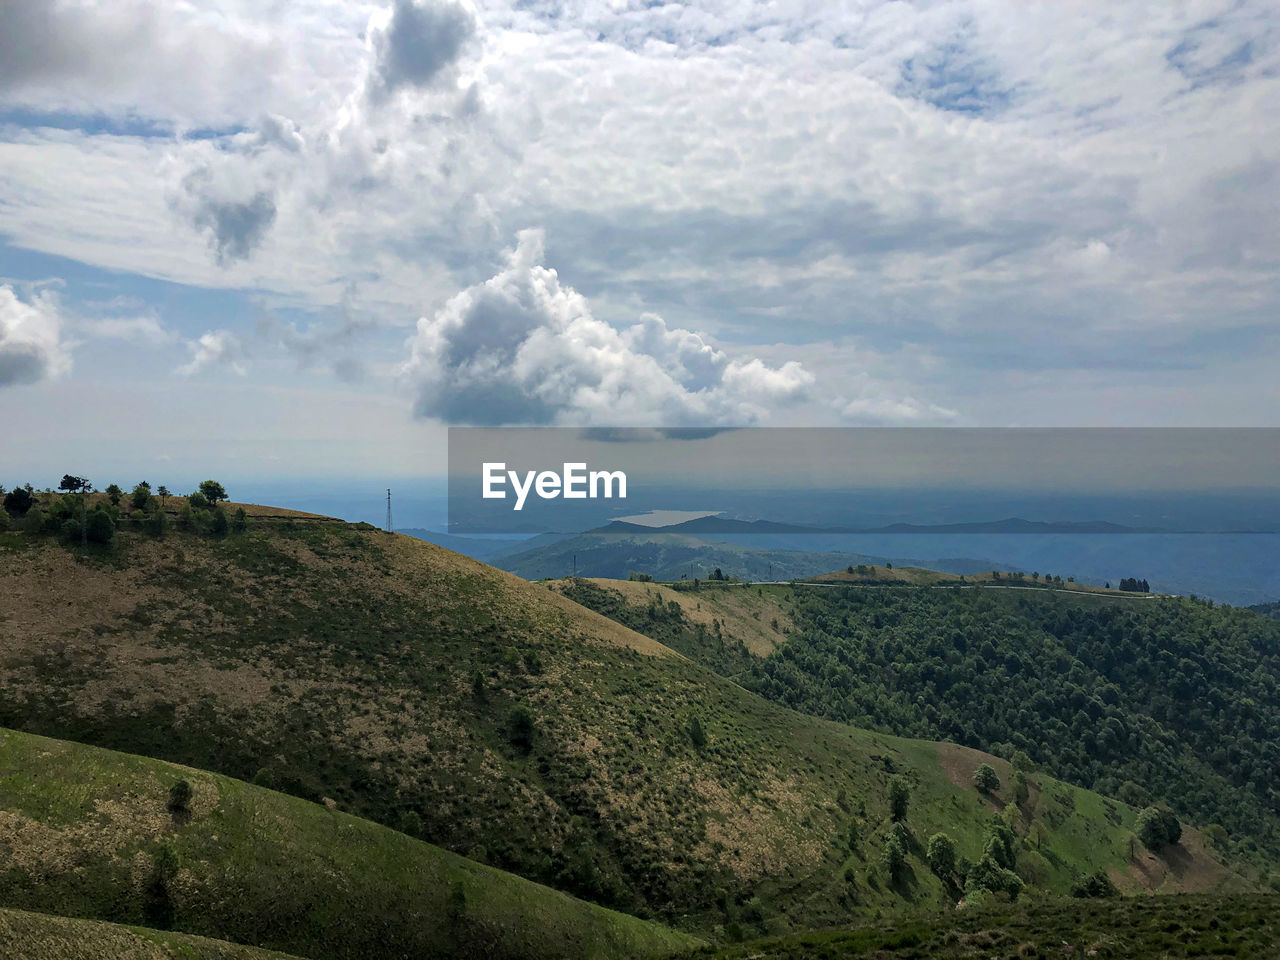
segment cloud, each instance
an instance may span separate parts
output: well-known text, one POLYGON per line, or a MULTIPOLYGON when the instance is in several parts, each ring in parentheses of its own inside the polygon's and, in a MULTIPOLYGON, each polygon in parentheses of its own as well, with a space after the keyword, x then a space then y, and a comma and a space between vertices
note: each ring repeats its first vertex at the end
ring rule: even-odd
POLYGON ((372 25, 369 31, 374 60, 370 92, 375 95, 392 93, 404 87, 427 87, 443 79, 459 57, 465 44, 475 33, 476 25, 472 13, 459 4, 443 0, 396 0, 388 18, 378 18, 384 22, 372 25))
POLYGON ((261 244, 276 220, 278 189, 295 175, 295 155, 306 151, 307 142, 295 123, 287 117, 269 114, 260 119, 256 128, 222 138, 182 175, 178 190, 171 200, 171 206, 185 216, 194 228, 205 235, 220 267, 248 259, 261 244))
POLYGON ((21 299, 11 286, 0 284, 0 388, 23 384, 30 384, 62 375, 70 369, 71 361, 61 337, 61 320, 56 302, 51 293, 37 294, 29 302, 21 299))
POLYGON ((188 377, 207 369, 225 366, 243 377, 247 372, 247 352, 239 339, 232 332, 222 329, 207 332, 197 339, 188 343, 188 347, 191 353, 191 361, 177 368, 176 373, 183 377, 188 377))
POLYGON ((796 361, 772 369, 755 358, 733 359, 690 330, 671 329, 657 316, 649 315, 622 332, 593 316, 586 298, 560 281, 556 272, 542 265, 544 239, 540 230, 524 230, 500 273, 455 295, 431 318, 421 318, 410 344, 411 357, 402 370, 416 390, 415 414, 452 423, 699 426, 755 424, 767 420, 774 408, 806 398, 814 378, 796 361))
POLYGON ((109 317, 85 321, 81 325, 83 332, 91 337, 101 339, 111 339, 158 344, 171 342, 177 337, 173 332, 165 328, 159 317, 153 314, 144 314, 136 316, 109 317))

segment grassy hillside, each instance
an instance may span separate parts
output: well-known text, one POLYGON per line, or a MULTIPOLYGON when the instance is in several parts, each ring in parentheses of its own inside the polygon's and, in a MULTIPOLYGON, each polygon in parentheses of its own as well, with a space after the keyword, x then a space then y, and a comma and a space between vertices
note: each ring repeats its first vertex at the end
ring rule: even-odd
POLYGON ((1127 594, 1070 595, 1046 590, 975 590, 821 586, 728 588, 671 594, 676 607, 638 596, 634 585, 600 583, 564 588, 579 601, 634 626, 660 608, 666 637, 687 637, 695 631, 695 616, 716 618, 731 603, 781 604, 792 626, 765 659, 748 655, 731 618, 705 650, 687 641, 681 648, 764 695, 805 712, 887 732, 956 741, 1009 755, 1018 748, 1062 778, 1140 803, 1163 799, 1189 820, 1226 827, 1218 842, 1263 862, 1274 862, 1280 850, 1280 800, 1268 774, 1280 761, 1280 626, 1241 610, 1180 598, 1149 598, 1127 594))
MULTIPOLYGON (((0 558, 0 592, 13 600, 3 608, 0 719, 9 726, 183 762, 266 784, 403 829, 457 852, 640 915, 656 915, 699 932, 752 931, 845 921, 853 913, 901 903, 950 904, 957 892, 923 865, 921 849, 933 831, 947 830, 969 860, 979 858, 1001 802, 985 800, 968 784, 976 756, 957 767, 936 745, 875 734, 797 714, 556 593, 420 541, 342 523, 260 521, 224 539, 171 532, 161 540, 123 530, 115 547, 85 559, 52 539, 21 534, 0 558), (891 881, 880 864, 889 828, 889 783, 903 777, 916 795, 907 823, 908 871, 891 881)), ((1178 889, 1232 880, 1190 830, 1185 845, 1154 865, 1129 846, 1134 810, 1043 779, 1034 804, 1008 812, 1021 872, 1039 889, 1064 892, 1079 873, 1108 869, 1122 885, 1178 889)))
POLYGON ((518 552, 508 552, 494 558, 495 565, 531 580, 570 576, 576 570, 585 575, 625 580, 632 570, 647 573, 659 580, 704 579, 719 567, 726 575, 756 580, 812 576, 848 563, 871 562, 868 558, 842 552, 814 552, 742 545, 721 540, 670 532, 654 533, 623 532, 619 533, 587 533, 518 552))
POLYGON ((1083 903, 1059 901, 1016 910, 1005 907, 970 908, 944 917, 897 917, 864 929, 813 933, 701 951, 698 956, 714 956, 726 960, 795 960, 817 957, 833 960, 1018 960, 1025 958, 1097 958, 1101 960, 1176 960, 1180 958, 1273 960, 1280 955, 1280 898, 1272 896, 1219 897, 1181 896, 1083 903))
MULTIPOLYGON (((63 915, 158 927, 272 948, 307 957, 573 957, 660 956, 692 944, 689 938, 641 920, 602 909, 329 808, 213 774, 149 759, 3 730, 0 745, 0 905, 63 915), (170 788, 184 780, 193 788, 187 810, 170 810, 170 788)), ((56 934, 48 925, 33 922, 32 937, 56 934)))
POLYGON ((288 955, 201 937, 156 930, 0 908, 0 955, 28 960, 289 960, 288 955))

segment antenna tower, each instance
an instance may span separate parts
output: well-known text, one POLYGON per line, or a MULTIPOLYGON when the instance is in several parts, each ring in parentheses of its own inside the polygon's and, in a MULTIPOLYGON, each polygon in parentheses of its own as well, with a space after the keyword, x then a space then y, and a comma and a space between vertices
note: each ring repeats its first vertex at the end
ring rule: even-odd
POLYGON ((389 533, 393 532, 392 510, 391 503, 391 491, 389 487, 386 492, 387 506, 386 515, 385 532, 389 533))

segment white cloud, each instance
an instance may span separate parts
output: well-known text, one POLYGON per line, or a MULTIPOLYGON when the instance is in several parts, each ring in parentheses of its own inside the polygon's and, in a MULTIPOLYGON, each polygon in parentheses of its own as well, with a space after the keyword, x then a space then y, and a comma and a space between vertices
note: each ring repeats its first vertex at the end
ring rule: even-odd
POLYGON ((174 371, 182 377, 188 377, 210 368, 225 367, 242 376, 246 375, 248 357, 247 352, 238 337, 224 328, 207 332, 188 344, 191 355, 191 360, 174 371))
POLYGON ((544 240, 541 230, 524 230, 503 269, 491 279, 455 294, 433 317, 420 319, 403 372, 415 386, 417 414, 450 422, 475 424, 742 425, 767 421, 773 408, 805 398, 814 378, 795 361, 770 369, 758 359, 733 359, 690 330, 670 329, 653 314, 622 332, 593 316, 586 298, 560 281, 556 271, 543 266, 544 240))
POLYGON ((89 337, 104 339, 111 339, 158 344, 170 343, 176 339, 176 335, 165 327, 159 317, 153 314, 143 314, 135 316, 115 316, 83 321, 80 325, 80 330, 89 337))
POLYGON ((70 370, 71 359, 61 338, 62 323, 56 300, 51 292, 38 293, 29 300, 22 300, 11 286, 0 284, 0 388, 23 384, 30 384, 62 375, 70 370))

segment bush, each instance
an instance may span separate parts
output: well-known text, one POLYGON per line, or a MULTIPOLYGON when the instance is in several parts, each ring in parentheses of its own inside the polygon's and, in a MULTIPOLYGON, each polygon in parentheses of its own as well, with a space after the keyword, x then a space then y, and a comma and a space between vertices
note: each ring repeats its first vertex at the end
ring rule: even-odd
POLYGON ((44 529, 45 519, 45 515, 43 511, 37 507, 35 507, 26 512, 23 518, 22 529, 28 533, 39 533, 44 529))
POLYGON ((230 528, 230 523, 226 511, 219 507, 214 507, 211 513, 211 520, 210 529, 212 534, 218 537, 222 537, 226 536, 230 528))
POLYGON ((1150 806, 1140 811, 1135 824, 1135 831, 1142 842, 1150 851, 1157 852, 1168 846, 1178 843, 1181 837, 1181 826, 1176 816, 1171 810, 1150 806))
POLYGON ((105 492, 113 506, 118 506, 123 496, 123 490, 117 484, 113 483, 106 488, 105 492))
POLYGON ((8 492, 5 496, 3 501, 4 509, 11 515, 17 517, 24 516, 35 504, 35 498, 29 487, 20 487, 8 492))
POLYGON ((232 530, 237 533, 242 533, 247 529, 248 521, 246 511, 242 508, 237 508, 232 518, 231 525, 232 530))
POLYGON ((904 877, 906 870, 906 851, 899 838, 891 833, 888 836, 882 849, 880 861, 891 883, 897 883, 904 877))
POLYGON ((63 522, 61 528, 61 532, 69 543, 78 544, 85 538, 84 533, 84 524, 77 518, 72 518, 63 522))
POLYGON ((510 711, 508 719, 509 737, 512 744, 527 752, 532 748, 535 729, 535 721, 529 709, 523 705, 517 705, 510 711))
POLYGON ((1114 898, 1119 896, 1119 891, 1104 870, 1100 870, 1088 875, 1082 875, 1076 879, 1071 888, 1071 895, 1076 898, 1114 898))
POLYGON ((169 791, 168 809, 175 813, 189 813, 193 791, 189 782, 185 780, 180 780, 171 787, 169 791))
POLYGON ((1023 886, 1023 881, 1013 871, 1001 866, 991 855, 986 855, 969 871, 965 885, 966 893, 979 890, 985 890, 995 893, 1006 893, 1011 901, 1016 901, 1023 886))
POLYGON ((144 481, 135 486, 131 494, 131 503, 134 510, 145 510, 151 499, 151 492, 149 484, 144 481))
POLYGON ((89 541, 98 544, 110 544, 113 540, 116 528, 116 523, 114 518, 108 510, 101 505, 88 513, 86 521, 86 536, 89 541))
POLYGON ((910 785, 901 777, 894 777, 889 784, 890 817, 894 821, 900 821, 906 819, 908 812, 910 800, 910 785))
POLYGON ((1013 797, 1015 804, 1025 804, 1029 799, 1030 795, 1028 782, 1024 773, 1020 770, 1015 772, 1013 779, 1013 797))
POLYGON ((1001 786, 999 778, 994 769, 989 764, 983 763, 978 767, 973 776, 973 784, 982 793, 992 793, 998 790, 1001 786))
POLYGON ((193 511, 206 510, 210 507, 210 503, 207 497, 201 491, 197 490, 188 495, 187 502, 193 511))
POLYGON ((690 719, 688 729, 690 739, 695 748, 701 749, 707 744, 707 737, 703 726, 698 716, 694 714, 690 719))
POLYGON ((947 881, 951 878, 955 871, 956 863, 956 851, 954 841, 944 833, 938 833, 929 838, 926 853, 926 858, 932 871, 942 880, 947 881))

